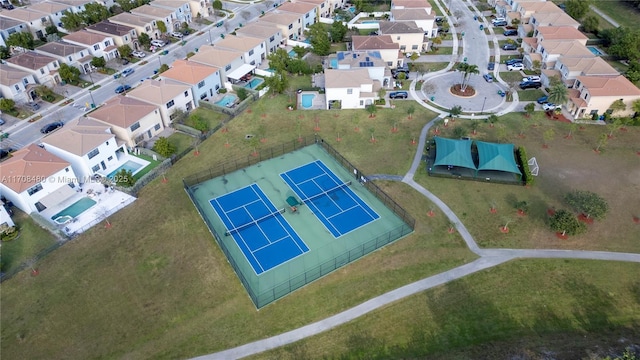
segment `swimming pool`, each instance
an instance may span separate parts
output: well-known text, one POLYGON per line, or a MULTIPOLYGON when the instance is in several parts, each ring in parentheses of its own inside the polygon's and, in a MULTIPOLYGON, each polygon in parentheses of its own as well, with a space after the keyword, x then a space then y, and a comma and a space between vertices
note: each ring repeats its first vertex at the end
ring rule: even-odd
POLYGON ((302 94, 302 104, 303 108, 308 109, 312 107, 313 103, 313 99, 315 98, 315 94, 302 94))
POLYGON ((131 171, 132 175, 138 172, 138 170, 144 167, 143 165, 139 163, 134 161, 128 160, 128 161, 107 175, 108 178, 113 179, 118 172, 124 169, 125 170, 131 171))
POLYGON ((347 10, 350 11, 348 12, 355 13, 356 10, 355 7, 351 7, 347 10))
POLYGON ((288 53, 289 57, 292 58, 296 58, 297 56, 297 54, 294 50, 290 50, 288 53))
POLYGON ((256 78, 251 79, 244 87, 246 88, 253 89, 257 88, 258 86, 264 82, 265 81, 261 78, 256 77, 256 78))
POLYGON ((365 20, 367 21, 363 21, 360 23, 365 24, 377 24, 380 22, 377 20, 365 20))
POLYGON ((51 217, 52 220, 59 224, 64 224, 72 220, 82 213, 95 205, 97 202, 87 197, 83 197, 83 198, 77 201, 68 207, 56 214, 51 217))
POLYGON ((333 69, 337 69, 338 67, 338 60, 336 59, 332 59, 330 60, 331 68, 333 69))
POLYGON ((228 107, 234 104, 236 100, 236 96, 232 94, 227 94, 220 100, 214 103, 216 104, 216 105, 224 107, 228 107))
POLYGON ((592 53, 597 56, 601 56, 605 55, 605 53, 601 51, 598 47, 594 46, 587 46, 587 47, 590 51, 592 53))

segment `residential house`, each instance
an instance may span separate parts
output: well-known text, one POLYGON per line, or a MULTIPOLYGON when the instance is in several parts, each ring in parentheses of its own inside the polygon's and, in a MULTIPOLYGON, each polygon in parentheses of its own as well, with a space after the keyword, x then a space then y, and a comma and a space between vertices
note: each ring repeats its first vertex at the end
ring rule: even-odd
POLYGON ((158 108, 165 127, 169 127, 175 117, 177 116, 176 111, 180 110, 189 113, 194 107, 194 100, 190 85, 168 79, 158 80, 153 80, 149 79, 144 81, 138 86, 128 92, 127 97, 146 102, 155 106, 158 108))
POLYGON ((47 151, 70 163, 76 175, 80 184, 87 182, 95 174, 108 174, 121 165, 118 159, 118 153, 126 154, 125 142, 116 140, 116 135, 111 132, 111 126, 98 121, 82 117, 69 122, 61 129, 43 138, 42 143, 47 151))
POLYGON ((15 224, 12 219, 10 215, 5 207, 5 203, 0 200, 0 230, 4 229, 6 227, 10 228, 15 226, 15 224))
POLYGON ((426 0, 391 0, 391 9, 425 9, 428 14, 431 14, 431 10, 432 8, 430 3, 426 0))
POLYGON ((387 35, 391 36, 391 40, 395 43, 399 44, 401 52, 419 52, 426 51, 428 44, 428 40, 424 35, 424 31, 415 24, 415 22, 409 21, 396 22, 382 21, 378 24, 380 28, 379 33, 381 35, 387 35))
POLYGON ((72 8, 72 12, 77 13, 85 11, 85 5, 94 2, 102 5, 107 8, 111 8, 115 4, 115 0, 53 0, 54 2, 59 3, 70 5, 72 8))
POLYGON ((282 37, 287 39, 298 40, 302 37, 304 28, 301 15, 287 12, 281 12, 277 11, 267 13, 259 19, 258 23, 268 23, 276 25, 281 31, 282 37))
POLYGON ((533 32, 532 37, 523 37, 522 47, 526 53, 531 52, 536 50, 540 41, 549 40, 576 40, 586 46, 588 37, 578 30, 569 26, 540 26, 533 32))
POLYGON ((154 19, 155 20, 164 22, 168 33, 169 32, 180 29, 180 23, 174 17, 174 11, 169 9, 158 7, 152 6, 147 4, 133 9, 130 12, 131 14, 143 16, 154 19))
POLYGON ((61 19, 64 15, 65 11, 73 12, 73 6, 66 4, 54 2, 47 1, 43 1, 43 2, 32 4, 27 7, 29 10, 38 12, 42 14, 42 16, 48 16, 50 20, 51 24, 55 25, 60 31, 67 31, 62 27, 62 23, 61 19))
POLYGON ((423 32, 425 36, 430 37, 437 36, 437 26, 435 26, 435 16, 428 13, 426 9, 392 9, 391 12, 390 21, 397 22, 412 22, 416 24, 423 32))
POLYGON ((248 73, 254 70, 255 67, 244 62, 244 57, 242 53, 234 50, 217 49, 216 47, 202 46, 197 54, 189 58, 189 61, 198 63, 214 67, 220 69, 220 75, 222 83, 230 81, 236 81, 248 73))
POLYGON ((380 35, 376 36, 352 36, 352 50, 357 51, 377 51, 380 55, 383 61, 391 68, 402 67, 405 58, 399 51, 401 45, 393 42, 390 35, 380 35))
POLYGON ((36 48, 34 51, 41 54, 48 55, 57 59, 61 63, 65 63, 70 66, 73 66, 81 70, 82 73, 87 73, 92 72, 91 60, 94 58, 87 47, 65 42, 61 40, 59 41, 49 42, 36 48))
POLYGON ((34 144, 32 144, 13 153, 10 158, 0 164, 0 171, 2 175, 0 185, 0 193, 17 207, 26 213, 39 212, 55 206, 76 193, 75 179, 77 178, 70 163, 34 144))
POLYGON ((68 43, 86 47, 92 56, 97 57, 102 57, 107 61, 117 58, 119 55, 114 41, 112 37, 103 34, 91 32, 83 29, 72 33, 63 37, 63 40, 68 43))
POLYGON ((558 13, 554 12, 552 13, 536 13, 532 14, 529 23, 534 26, 534 30, 541 26, 570 26, 579 29, 580 23, 572 18, 572 17, 563 12, 558 13))
MULTIPOLYGON (((596 56, 578 40, 544 40, 539 43, 536 52, 542 55, 542 68, 546 69, 554 67, 557 60, 560 56, 569 57, 579 57, 590 58, 596 56)), ((527 63, 527 57, 525 56, 524 62, 527 63)))
POLYGON ((140 145, 144 142, 156 136, 164 130, 163 122, 160 111, 157 106, 148 103, 134 98, 122 96, 115 96, 107 101, 101 106, 92 112, 87 114, 88 118, 101 122, 111 127, 111 131, 116 135, 116 139, 125 143, 128 149, 132 149, 140 145))
POLYGON ((533 14, 554 13, 565 13, 557 5, 550 1, 520 1, 515 3, 515 7, 514 12, 519 14, 516 18, 522 23, 526 24, 529 23, 530 19, 533 14))
POLYGON ((4 46, 7 47, 6 42, 7 38, 11 35, 18 32, 29 32, 29 28, 25 22, 7 18, 3 17, 0 17, 0 46, 4 46))
POLYGON ((286 2, 278 7, 278 11, 283 12, 287 12, 301 15, 302 21, 302 25, 303 29, 307 28, 313 24, 317 21, 317 9, 316 5, 307 3, 300 2, 296 3, 290 2, 286 2))
MULTIPOLYGON (((508 12, 516 11, 514 10, 511 4, 504 0, 489 0, 488 4, 495 7, 496 12, 496 16, 506 18, 508 12)), ((515 2, 511 2, 514 3, 515 5, 515 2)))
POLYGON ((35 38, 39 39, 41 38, 45 38, 46 34, 46 27, 52 24, 49 17, 41 12, 30 10, 27 8, 16 8, 12 10, 5 10, 0 13, 0 17, 7 18, 22 22, 26 24, 29 30, 35 38))
POLYGON ((378 97, 377 93, 381 86, 379 82, 370 79, 368 70, 364 68, 341 70, 325 69, 325 87, 326 109, 363 109, 367 106, 373 104, 378 97))
POLYGON ((287 40, 283 38, 281 30, 275 24, 257 22, 253 22, 235 31, 237 37, 247 37, 260 38, 264 39, 266 49, 270 53, 275 52, 278 48, 281 45, 287 40))
POLYGON ((35 92, 36 82, 34 75, 32 73, 9 66, 5 64, 0 64, 0 92, 2 98, 11 99, 18 103, 25 103, 34 100, 37 96, 35 92))
POLYGON ((108 22, 110 21, 104 21, 89 26, 84 29, 90 32, 103 35, 107 37, 111 37, 117 47, 127 45, 133 48, 134 50, 138 50, 140 46, 137 40, 136 32, 134 28, 129 26, 108 22))
POLYGON ((191 91, 193 95, 193 99, 196 107, 198 106, 200 101, 207 101, 217 93, 221 86, 220 70, 215 67, 181 59, 173 62, 172 67, 165 72, 161 73, 160 78, 170 80, 191 86, 191 91))
POLYGON ((154 0, 149 3, 151 6, 170 10, 174 13, 172 15, 173 23, 173 30, 180 30, 183 23, 191 24, 192 20, 192 16, 193 17, 190 4, 192 2, 185 0, 154 0))
POLYGON ((554 69, 558 71, 561 78, 569 87, 574 87, 576 79, 580 76, 604 76, 613 77, 619 75, 619 72, 600 57, 592 57, 588 58, 576 57, 570 57, 560 56, 558 60, 556 61, 554 69))
POLYGON ((244 62, 251 65, 258 66, 266 59, 267 51, 263 38, 247 37, 238 37, 230 34, 215 44, 215 48, 221 49, 232 50, 243 53, 244 57, 244 62))
POLYGON ((632 103, 640 98, 640 90, 632 83, 622 75, 612 77, 596 76, 578 76, 573 89, 570 89, 569 94, 570 99, 567 106, 571 114, 575 118, 590 118, 595 114, 601 115, 607 112, 611 113, 610 107, 616 101, 621 99, 626 106, 626 109, 615 113, 615 116, 628 116, 634 113, 633 107, 632 103))
POLYGON ((341 8, 346 8, 346 7, 349 2, 348 0, 329 0, 329 5, 331 9, 334 9, 331 12, 333 13, 336 9, 341 8))
POLYGON ((362 68, 368 70, 368 77, 386 87, 390 86, 391 74, 387 66, 387 63, 382 59, 381 54, 377 51, 340 51, 336 54, 337 58, 337 69, 341 70, 356 69, 362 68))
POLYGON ((58 72, 59 68, 59 62, 56 58, 33 51, 27 51, 27 52, 17 55, 5 60, 8 65, 17 69, 25 71, 32 74, 38 84, 52 87, 62 81, 58 72))
POLYGON ((136 32, 137 36, 139 36, 144 33, 148 35, 152 39, 158 39, 161 35, 156 25, 156 19, 142 15, 138 15, 126 12, 124 12, 113 16, 109 18, 109 22, 122 25, 128 26, 134 28, 136 32))
POLYGON ((293 3, 302 3, 313 4, 316 8, 316 13, 318 17, 330 18, 332 13, 332 9, 329 5, 329 1, 327 0, 293 0, 293 3))

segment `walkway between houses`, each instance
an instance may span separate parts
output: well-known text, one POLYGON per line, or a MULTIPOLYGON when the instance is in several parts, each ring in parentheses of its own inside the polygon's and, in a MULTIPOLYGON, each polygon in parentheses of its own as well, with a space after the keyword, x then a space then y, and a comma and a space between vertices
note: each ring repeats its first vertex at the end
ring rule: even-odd
POLYGON ((594 5, 590 5, 590 9, 600 16, 608 22, 613 26, 617 28, 618 27, 620 27, 620 24, 613 19, 611 17, 604 13, 600 10, 594 5))

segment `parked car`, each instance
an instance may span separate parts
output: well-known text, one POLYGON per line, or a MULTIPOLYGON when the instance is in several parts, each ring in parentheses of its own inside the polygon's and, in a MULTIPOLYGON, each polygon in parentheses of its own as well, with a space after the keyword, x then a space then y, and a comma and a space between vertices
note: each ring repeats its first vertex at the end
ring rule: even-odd
POLYGON ((483 77, 486 81, 490 83, 494 81, 494 79, 492 75, 490 74, 484 74, 483 77))
POLYGON ((526 77, 521 81, 537 82, 541 82, 541 78, 538 76, 528 76, 530 77, 526 77))
POLYGON ((132 56, 133 56, 137 58, 143 58, 147 55, 144 52, 140 51, 134 51, 132 52, 132 56))
POLYGON ((548 102, 548 98, 547 96, 543 96, 541 97, 536 100, 538 104, 544 104, 548 102))
POLYGON ((122 76, 126 77, 129 76, 134 73, 135 70, 133 68, 129 68, 122 71, 122 76))
POLYGON ((489 62, 488 65, 488 70, 492 71, 493 70, 495 69, 495 63, 493 62, 489 62))
POLYGON ((64 125, 64 123, 60 121, 55 121, 57 122, 53 122, 46 125, 41 128, 40 132, 44 134, 47 134, 56 130, 64 125))
POLYGON ((506 20, 506 19, 502 17, 498 17, 496 18, 495 18, 491 20, 492 24, 498 22, 505 22, 506 20))
POLYGON ((183 38, 184 35, 181 33, 177 31, 174 31, 170 33, 170 36, 177 38, 183 38))
POLYGON ((121 59, 121 64, 124 65, 128 65, 130 63, 128 59, 124 58, 121 59))
POLYGON ((507 44, 503 45, 502 49, 508 51, 513 50, 517 50, 518 46, 514 44, 507 44))
POLYGON ((504 36, 517 36, 518 33, 517 30, 509 29, 510 30, 505 30, 503 33, 504 36))
POLYGON ((5 120, 0 118, 0 126, 5 124, 5 120))
POLYGON ((522 90, 534 88, 535 89, 542 87, 542 83, 538 82, 521 82, 519 85, 519 86, 522 90))
POLYGON ((404 99, 408 98, 408 92, 406 91, 397 91, 389 93, 389 98, 392 99, 404 99))
POLYGON ((502 20, 504 21, 492 21, 492 24, 494 27, 507 26, 508 24, 506 20, 502 20))
POLYGON ((521 63, 515 63, 517 64, 507 65, 507 70, 511 71, 516 70, 524 70, 524 65, 521 63))
POLYGON ((524 61, 520 58, 516 58, 518 59, 510 59, 505 61, 505 64, 508 65, 512 65, 517 63, 521 63, 524 61))
POLYGON ((14 5, 13 5, 10 3, 3 3, 2 2, 1 7, 8 10, 12 10, 15 9, 14 5))
POLYGON ((14 150, 10 148, 6 148, 8 149, 0 149, 0 160, 5 158, 9 157, 10 153, 14 150))
POLYGON ((28 104, 27 102, 27 107, 33 111, 36 111, 40 109, 40 105, 37 103, 33 102, 29 102, 28 104))
POLYGON ((543 110, 548 111, 552 111, 557 109, 561 109, 562 108, 561 105, 557 105, 552 103, 546 103, 542 105, 543 109, 543 110))
POLYGON ((120 94, 131 89, 131 86, 127 85, 120 85, 115 89, 115 93, 118 94, 120 94))
POLYGON ((161 40, 155 39, 151 41, 151 45, 158 47, 163 47, 165 46, 165 42, 161 40))

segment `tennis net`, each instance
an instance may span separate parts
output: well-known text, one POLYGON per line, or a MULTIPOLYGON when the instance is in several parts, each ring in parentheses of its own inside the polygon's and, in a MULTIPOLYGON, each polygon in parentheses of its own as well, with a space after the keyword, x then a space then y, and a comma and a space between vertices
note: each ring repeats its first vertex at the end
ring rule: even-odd
POLYGON ((333 188, 327 190, 320 193, 301 200, 304 203, 306 203, 314 200, 321 197, 326 196, 330 193, 345 187, 347 187, 351 185, 351 181, 350 181, 340 184, 333 188))
POLYGON ((248 227, 256 225, 260 222, 277 215, 285 212, 284 208, 278 210, 277 211, 266 215, 250 222, 229 230, 225 232, 225 236, 229 236, 234 233, 236 233, 248 227))

